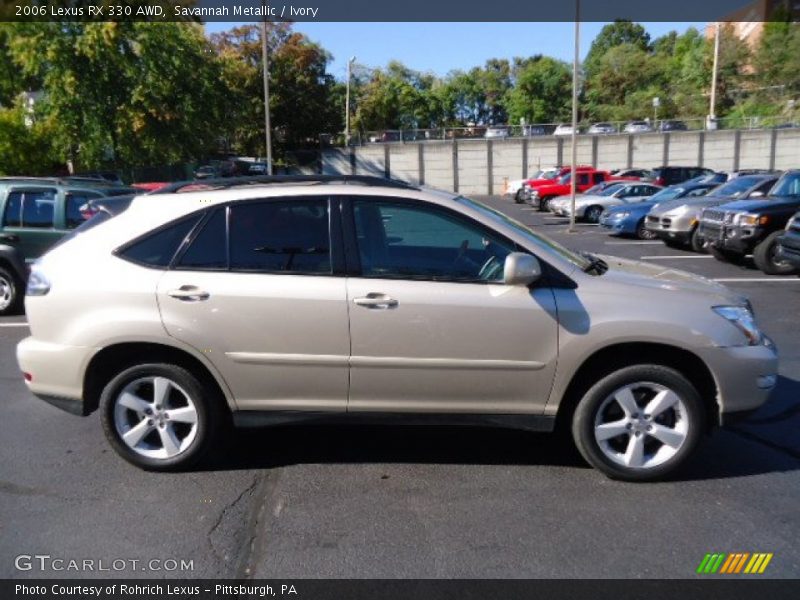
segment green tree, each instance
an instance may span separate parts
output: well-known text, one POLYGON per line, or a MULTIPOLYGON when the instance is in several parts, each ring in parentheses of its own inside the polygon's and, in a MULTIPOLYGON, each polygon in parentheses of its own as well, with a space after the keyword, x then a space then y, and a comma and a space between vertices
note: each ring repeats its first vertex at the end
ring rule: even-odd
POLYGON ((551 123, 567 119, 571 109, 572 72, 569 65, 549 57, 536 56, 529 59, 516 59, 513 71, 514 85, 506 94, 505 103, 510 123, 517 123, 524 118, 527 123, 551 123))
POLYGON ((600 62, 607 52, 613 48, 623 45, 630 45, 644 52, 650 51, 650 36, 642 25, 627 20, 617 19, 612 23, 604 26, 592 43, 583 65, 584 70, 589 78, 599 66, 600 62))
POLYGON ((37 111, 51 124, 53 149, 65 161, 75 161, 82 168, 92 168, 108 164, 147 165, 172 163, 204 155, 216 147, 222 120, 224 94, 217 84, 221 71, 210 50, 201 25, 178 23, 96 23, 40 23, 12 24, 13 34, 8 37, 10 54, 26 76, 41 79, 44 96, 37 111))
POLYGON ((51 153, 52 147, 49 141, 51 135, 50 124, 46 121, 36 120, 19 101, 16 105, 5 108, 0 108, 0 175, 45 175, 50 173, 50 168, 55 161, 51 153))

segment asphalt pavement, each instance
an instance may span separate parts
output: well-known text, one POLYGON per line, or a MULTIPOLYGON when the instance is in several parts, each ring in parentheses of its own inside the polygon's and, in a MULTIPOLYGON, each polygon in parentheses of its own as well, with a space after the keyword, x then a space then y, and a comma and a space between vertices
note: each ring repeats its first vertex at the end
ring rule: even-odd
POLYGON ((800 317, 800 277, 768 277, 749 267, 739 267, 651 242, 620 240, 584 224, 567 234, 564 220, 548 217, 498 197, 486 201, 573 248, 649 261, 715 278, 750 297, 763 330, 774 339, 781 353, 781 378, 775 398, 747 421, 708 437, 682 476, 668 483, 632 484, 611 481, 587 466, 565 442, 552 435, 478 428, 294 426, 236 432, 199 470, 180 474, 143 473, 118 458, 105 441, 97 416, 75 418, 28 395, 13 357, 16 343, 28 333, 23 316, 0 319, 0 448, 0 577, 279 577, 608 578, 691 577, 707 552, 774 552, 766 577, 800 577, 800 317), (92 560, 93 571, 68 570, 71 561, 92 560), (15 567, 29 563, 19 555, 47 555, 27 571, 15 567), (52 570, 54 559, 64 559, 63 570, 52 570))

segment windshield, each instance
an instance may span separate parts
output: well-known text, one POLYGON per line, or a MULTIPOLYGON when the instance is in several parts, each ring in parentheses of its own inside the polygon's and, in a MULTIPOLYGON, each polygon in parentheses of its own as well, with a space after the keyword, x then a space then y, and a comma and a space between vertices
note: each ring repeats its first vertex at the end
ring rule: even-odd
POLYGON ((762 178, 756 177, 741 176, 722 185, 714 190, 713 196, 720 196, 736 198, 740 196, 760 181, 762 180, 762 178))
POLYGON ((795 172, 793 173, 788 173, 781 178, 770 191, 768 195, 772 196, 793 197, 800 197, 800 172, 795 172))
POLYGON ((662 190, 650 197, 649 200, 655 202, 659 202, 673 199, 682 196, 686 189, 685 187, 680 187, 672 186, 674 187, 669 187, 662 190))
POLYGON ((612 184, 606 187, 601 191, 599 195, 604 196, 611 196, 622 188, 626 184, 619 183, 615 183, 617 184, 612 184))
POLYGON ((591 265, 591 261, 585 257, 574 252, 546 237, 538 234, 525 225, 482 203, 465 197, 459 196, 456 201, 468 206, 488 217, 495 222, 511 228, 517 233, 523 236, 532 243, 546 251, 554 252, 564 259, 570 262, 582 270, 588 269, 591 265))

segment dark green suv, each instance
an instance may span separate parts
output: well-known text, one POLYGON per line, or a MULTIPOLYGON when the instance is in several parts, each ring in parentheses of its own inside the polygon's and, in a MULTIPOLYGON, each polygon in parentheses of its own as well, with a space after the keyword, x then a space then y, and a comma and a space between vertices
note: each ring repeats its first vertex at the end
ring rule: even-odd
POLYGON ((115 195, 136 193, 130 188, 85 182, 78 184, 59 179, 29 178, 3 178, 0 182, 0 316, 14 312, 20 305, 28 272, 26 263, 31 262, 43 254, 66 234, 84 221, 80 208, 90 200, 115 195))

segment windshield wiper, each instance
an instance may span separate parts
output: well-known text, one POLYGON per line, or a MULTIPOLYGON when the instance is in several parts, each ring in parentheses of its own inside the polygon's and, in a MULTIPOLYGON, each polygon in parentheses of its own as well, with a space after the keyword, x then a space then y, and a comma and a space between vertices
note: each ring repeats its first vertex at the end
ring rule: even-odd
POLYGON ((595 272, 598 276, 604 274, 608 269, 608 264, 604 261, 596 256, 588 252, 580 252, 581 256, 585 257, 590 262, 583 270, 587 273, 595 272))

